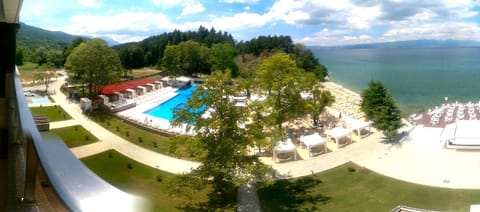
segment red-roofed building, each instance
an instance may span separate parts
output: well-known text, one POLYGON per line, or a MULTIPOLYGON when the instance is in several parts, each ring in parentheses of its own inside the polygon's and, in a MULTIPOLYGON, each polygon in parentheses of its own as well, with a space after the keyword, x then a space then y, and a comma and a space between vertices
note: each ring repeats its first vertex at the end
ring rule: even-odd
POLYGON ((155 81, 154 79, 144 78, 143 79, 139 79, 128 81, 123 82, 115 84, 108 85, 103 88, 101 92, 102 94, 106 95, 110 95, 115 93, 116 92, 120 92, 124 91, 128 89, 134 89, 140 86, 146 85, 150 83, 154 83, 155 81))

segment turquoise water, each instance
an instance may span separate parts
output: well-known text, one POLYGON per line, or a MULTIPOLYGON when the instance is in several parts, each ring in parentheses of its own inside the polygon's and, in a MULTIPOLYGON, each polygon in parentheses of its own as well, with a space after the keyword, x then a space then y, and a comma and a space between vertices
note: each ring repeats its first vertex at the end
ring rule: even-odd
POLYGON ((359 92, 367 87, 370 80, 378 80, 382 82, 397 101, 404 114, 408 114, 424 110, 430 107, 443 103, 445 97, 449 96, 449 101, 475 102, 480 101, 480 48, 405 48, 401 49, 311 49, 318 58, 320 62, 326 66, 330 73, 332 81, 336 82, 354 91, 359 92))
POLYGON ((186 104, 188 100, 192 95, 194 91, 198 89, 198 87, 197 86, 193 86, 186 89, 177 90, 177 95, 172 98, 149 110, 144 112, 146 114, 165 119, 170 120, 174 119, 173 118, 173 111, 177 108, 181 108, 186 104))
POLYGON ((50 103, 50 99, 49 101, 48 97, 40 97, 38 98, 34 97, 36 98, 31 98, 32 103, 37 104, 46 104, 50 103))

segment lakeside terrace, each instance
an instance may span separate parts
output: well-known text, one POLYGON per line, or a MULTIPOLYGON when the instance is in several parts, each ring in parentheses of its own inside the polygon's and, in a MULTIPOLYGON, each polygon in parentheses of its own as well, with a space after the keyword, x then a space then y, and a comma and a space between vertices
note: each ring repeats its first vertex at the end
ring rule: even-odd
MULTIPOLYGON (((270 148, 267 152, 268 157, 262 159, 266 163, 279 162, 306 159, 326 153, 339 150, 341 148, 353 142, 358 142, 372 133, 369 122, 364 121, 364 116, 359 110, 360 96, 337 85, 329 81, 325 89, 328 90, 338 99, 332 107, 328 107, 321 118, 323 120, 319 126, 313 126, 313 119, 308 116, 297 119, 291 122, 283 123, 288 137, 285 141, 278 141, 276 146, 270 148)), ((163 132, 174 134, 193 135, 193 131, 186 131, 186 125, 179 127, 171 126, 169 120, 164 119, 143 113, 149 110, 177 95, 177 89, 167 86, 156 90, 151 90, 135 97, 134 100, 137 106, 117 113, 121 117, 140 126, 163 132)), ((249 101, 253 101, 240 97, 232 97, 232 101, 239 101, 237 106, 243 106, 249 101)), ((252 154, 259 154, 258 150, 252 148, 252 154)), ((265 154, 263 150, 260 154, 265 154)))
POLYGON ((409 137, 417 142, 419 146, 430 148, 447 149, 480 149, 480 134, 478 130, 480 127, 480 102, 474 103, 473 102, 461 103, 457 102, 451 103, 447 102, 443 104, 430 109, 422 113, 409 115, 408 121, 416 127, 410 132, 409 137))

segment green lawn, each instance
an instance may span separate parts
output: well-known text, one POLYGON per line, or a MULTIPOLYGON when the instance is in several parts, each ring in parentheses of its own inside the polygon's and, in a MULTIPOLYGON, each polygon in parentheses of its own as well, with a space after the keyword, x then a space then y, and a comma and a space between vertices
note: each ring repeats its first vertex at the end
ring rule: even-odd
POLYGON ((178 151, 172 152, 171 149, 171 143, 170 138, 145 130, 136 127, 126 123, 119 119, 113 116, 104 113, 100 111, 95 111, 89 116, 94 120, 105 128, 129 141, 135 144, 150 150, 160 153, 172 156, 179 158, 192 160, 192 157, 189 157, 185 152, 183 147, 179 147, 178 151))
POLYGON ((59 106, 49 106, 47 107, 43 106, 41 107, 32 107, 30 108, 32 115, 43 115, 47 116, 50 122, 61 121, 71 119, 71 117, 59 106))
POLYGON ((58 135, 65 143, 69 148, 90 144, 98 141, 98 138, 97 138, 80 125, 75 125, 75 126, 53 129, 48 132, 48 133, 58 135))
POLYGON ((111 184, 124 191, 144 197, 150 200, 153 204, 154 209, 152 211, 215 211, 210 208, 222 205, 229 205, 226 207, 219 207, 218 211, 235 211, 236 203, 236 195, 221 203, 209 201, 209 189, 205 189, 194 193, 191 198, 193 202, 189 202, 187 198, 182 196, 173 196, 167 195, 165 183, 173 175, 147 166, 136 162, 121 154, 113 150, 111 150, 89 157, 80 160, 99 176, 111 184), (127 168, 129 163, 132 169, 127 168), (199 210, 206 208, 208 210, 199 210))
POLYGON ((405 182, 386 177, 360 167, 352 163, 350 163, 312 176, 300 178, 295 180, 284 180, 275 182, 273 185, 259 189, 259 195, 262 206, 265 212, 292 211, 389 211, 399 205, 404 205, 412 207, 434 210, 447 211, 468 211, 471 204, 480 204, 480 190, 467 190, 438 188, 419 185, 405 182), (354 172, 349 171, 349 167, 354 168, 354 172))

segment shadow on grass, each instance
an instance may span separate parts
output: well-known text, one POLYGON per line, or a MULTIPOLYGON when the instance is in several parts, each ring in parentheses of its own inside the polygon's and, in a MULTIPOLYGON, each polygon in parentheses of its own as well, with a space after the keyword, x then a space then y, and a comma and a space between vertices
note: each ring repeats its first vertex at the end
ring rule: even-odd
POLYGON ((259 198, 264 212, 295 211, 319 211, 321 205, 329 201, 331 198, 323 195, 315 191, 315 187, 316 187, 323 182, 314 176, 310 176, 292 180, 279 180, 270 185, 261 186, 258 190, 259 198))
POLYGON ((208 201, 199 203, 198 202, 192 203, 188 203, 183 206, 178 208, 179 210, 183 211, 194 212, 227 211, 236 211, 237 203, 237 188, 232 185, 225 185, 225 188, 221 189, 217 189, 213 191, 208 194, 208 201))

